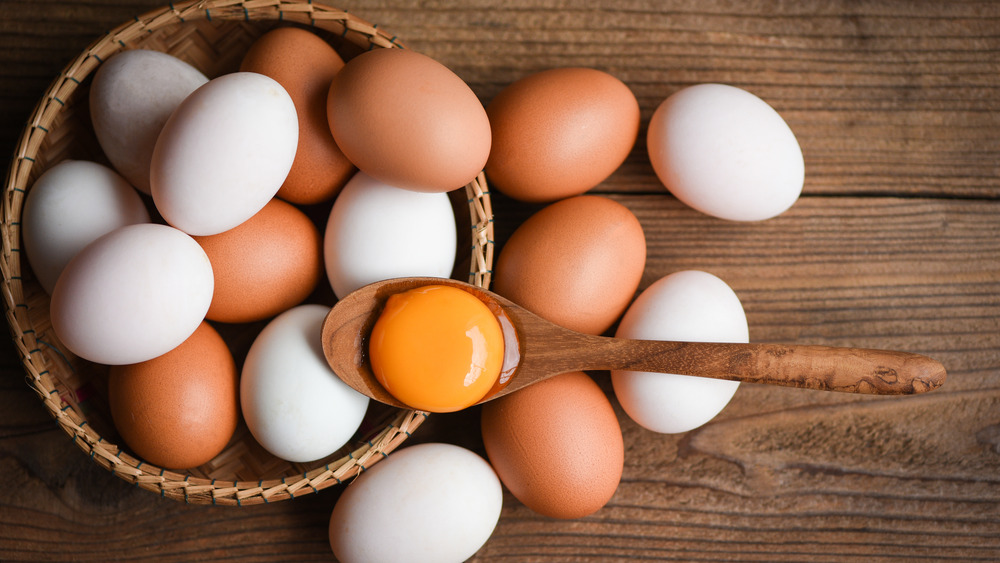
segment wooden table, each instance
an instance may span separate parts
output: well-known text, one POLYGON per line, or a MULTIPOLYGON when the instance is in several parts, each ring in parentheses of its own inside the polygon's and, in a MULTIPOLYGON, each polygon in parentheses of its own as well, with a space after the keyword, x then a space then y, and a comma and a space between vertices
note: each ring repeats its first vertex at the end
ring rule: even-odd
MULTIPOLYGON (((701 269, 717 274, 735 289, 747 312, 752 340, 889 348, 928 354, 945 363, 951 375, 942 390, 911 398, 882 398, 743 385, 724 412, 703 428, 679 435, 659 435, 639 428, 618 409, 626 447, 624 477, 607 507, 579 521, 559 521, 535 515, 507 493, 497 530, 475 560, 603 560, 616 559, 818 561, 1000 560, 1000 4, 994 2, 712 1, 561 0, 479 1, 360 0, 344 8, 395 33, 408 46, 435 57, 465 78, 484 101, 527 72, 558 66, 581 65, 608 70, 630 85, 640 102, 644 125, 660 100, 684 85, 717 81, 747 88, 772 104, 794 129, 805 154, 807 176, 803 196, 790 211, 773 220, 745 225, 712 219, 683 206, 659 185, 648 162, 642 137, 622 169, 594 190, 627 205, 640 219, 649 243, 643 287, 674 270, 701 269)), ((4 338, 0 356, 0 560, 17 560, 320 560, 332 558, 325 529, 339 490, 333 488, 292 501, 242 508, 185 505, 130 486, 86 458, 57 426, 26 384, 13 346, 4 338)), ((35 101, 67 62, 104 31, 161 4, 159 0, 78 2, 0 2, 1 146, 9 156, 35 101)), ((431 417, 412 441, 447 441, 482 452, 476 411, 431 417)), ((533 209, 497 196, 495 204, 499 243, 533 209)), ((592 376, 610 390, 606 373, 592 376)))

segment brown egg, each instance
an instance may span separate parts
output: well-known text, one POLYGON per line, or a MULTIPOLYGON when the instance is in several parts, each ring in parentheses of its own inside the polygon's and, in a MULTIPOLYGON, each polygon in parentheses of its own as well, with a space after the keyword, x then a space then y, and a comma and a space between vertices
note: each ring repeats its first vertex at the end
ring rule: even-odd
POLYGON ((509 197, 528 202, 547 202, 583 193, 606 179, 625 161, 637 138, 640 121, 639 105, 632 91, 617 78, 599 70, 587 68, 557 68, 529 75, 506 87, 487 106, 492 132, 492 150, 485 170, 491 185, 509 197))
POLYGON ((232 323, 241 323, 266 319, 302 302, 314 290, 323 273, 322 240, 317 228, 304 213, 292 205, 279 199, 272 199, 263 209, 241 225, 219 234, 194 238, 205 251, 212 266, 214 278, 214 291, 211 304, 206 317, 210 320, 232 323))
POLYGON ((602 196, 582 195, 558 201, 537 212, 517 228, 503 247, 497 259, 493 279, 493 290, 548 320, 570 329, 589 334, 602 334, 612 326, 625 311, 638 288, 645 265, 646 245, 641 225, 633 213, 621 204, 602 196))
POLYGON ((240 70, 266 75, 277 81, 288 92, 296 108, 299 126, 298 146, 290 172, 276 195, 295 204, 314 204, 334 197, 354 172, 354 167, 337 146, 330 132, 326 117, 326 98, 332 78, 345 64, 330 45, 316 35, 304 29, 291 27, 281 27, 268 32, 256 40, 242 60, 240 70))
POLYGON ((237 426, 239 393, 238 378, 234 360, 224 341, 208 323, 203 322, 189 338, 170 352, 146 362, 111 367, 108 384, 110 409, 114 423, 125 442, 142 460, 164 468, 185 469, 205 464, 221 452, 229 442, 237 426))
POLYGON ((444 192, 460 188, 472 181, 484 167, 489 153, 491 140, 489 121, 481 102, 461 78, 432 58, 410 50, 393 48, 371 50, 351 59, 334 78, 328 95, 328 122, 336 142, 355 165, 370 176, 392 186, 422 192, 444 192))
POLYGON ((599 386, 584 372, 572 372, 557 376, 484 404, 481 415, 482 436, 488 458, 503 483, 514 496, 530 509, 547 516, 566 519, 579 518, 593 513, 605 505, 613 495, 621 479, 624 460, 624 446, 620 426, 611 404, 599 386))

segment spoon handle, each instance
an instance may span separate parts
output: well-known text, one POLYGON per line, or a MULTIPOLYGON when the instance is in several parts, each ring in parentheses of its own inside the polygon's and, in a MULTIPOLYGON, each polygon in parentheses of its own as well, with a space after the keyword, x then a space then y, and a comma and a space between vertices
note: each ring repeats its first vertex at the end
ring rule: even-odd
MULTIPOLYGON (((928 357, 907 352, 808 345, 678 342, 633 340, 602 337, 588 337, 586 347, 580 348, 580 341, 574 345, 576 358, 566 357, 565 363, 587 364, 574 369, 608 369, 670 373, 819 390, 872 394, 896 395, 921 393, 935 389, 945 381, 946 371, 942 364, 928 357)), ((558 365, 560 352, 552 349, 549 359, 558 365)))

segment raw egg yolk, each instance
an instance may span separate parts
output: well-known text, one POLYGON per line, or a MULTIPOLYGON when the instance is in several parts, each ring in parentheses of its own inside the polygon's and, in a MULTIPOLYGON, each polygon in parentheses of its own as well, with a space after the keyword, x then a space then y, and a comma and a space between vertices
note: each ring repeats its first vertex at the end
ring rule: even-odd
POLYGON ((402 402, 414 409, 432 412, 453 412, 475 404, 488 393, 499 377, 504 357, 503 333, 499 322, 486 304, 470 293, 458 288, 442 285, 429 285, 390 296, 372 331, 369 344, 369 356, 373 373, 387 391, 402 402))

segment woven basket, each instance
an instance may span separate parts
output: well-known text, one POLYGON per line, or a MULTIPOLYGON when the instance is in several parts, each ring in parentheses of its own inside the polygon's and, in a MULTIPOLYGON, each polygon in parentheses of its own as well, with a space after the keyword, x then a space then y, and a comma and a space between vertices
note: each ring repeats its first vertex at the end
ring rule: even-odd
MULTIPOLYGON (((346 481, 384 457, 408 437, 428 415, 419 411, 391 409, 374 403, 353 441, 329 457, 310 464, 291 463, 274 457, 255 442, 243 423, 226 449, 208 464, 181 473, 144 463, 119 446, 105 399, 107 368, 80 360, 63 348, 51 330, 48 311, 48 296, 34 279, 20 250, 20 221, 24 200, 31 185, 48 167, 69 157, 107 163, 93 134, 87 113, 89 77, 102 61, 123 50, 137 48, 161 50, 194 65, 210 78, 236 69, 253 40, 279 24, 305 26, 330 42, 345 59, 371 48, 402 48, 396 38, 349 13, 316 3, 269 0, 210 0, 173 5, 146 14, 109 31, 70 63, 44 94, 20 139, 6 179, 2 203, 2 288, 7 320, 31 385, 58 423, 84 453, 122 479, 163 496, 192 503, 239 505, 255 504, 294 498, 346 481)), ((467 264, 461 256, 456 271, 469 271, 469 282, 487 288, 493 256, 493 229, 491 203, 483 174, 451 198, 461 221, 467 214, 472 230, 460 234, 471 248, 467 264)))

